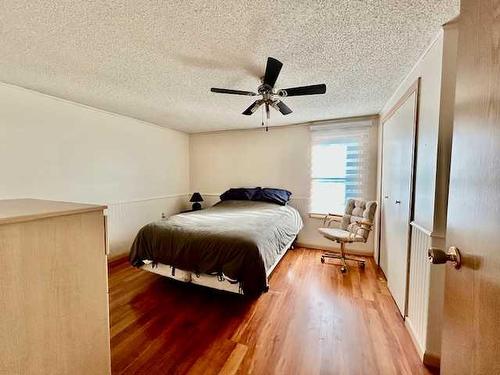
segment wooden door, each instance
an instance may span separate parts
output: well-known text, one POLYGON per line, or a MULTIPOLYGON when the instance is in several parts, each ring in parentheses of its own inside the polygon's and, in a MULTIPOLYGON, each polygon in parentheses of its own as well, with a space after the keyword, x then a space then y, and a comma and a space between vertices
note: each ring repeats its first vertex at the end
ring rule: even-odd
POLYGON ((412 197, 415 141, 419 82, 417 80, 396 105, 382 121, 383 131, 383 151, 381 217, 381 252, 380 265, 386 276, 389 289, 403 317, 406 313, 408 267, 409 235, 412 207, 412 197))
POLYGON ((500 2, 491 0, 462 0, 459 30, 458 62, 455 113, 448 210, 447 245, 458 247, 463 257, 462 266, 458 271, 448 264, 446 271, 444 314, 444 326, 442 346, 442 374, 500 374, 500 69, 500 2))

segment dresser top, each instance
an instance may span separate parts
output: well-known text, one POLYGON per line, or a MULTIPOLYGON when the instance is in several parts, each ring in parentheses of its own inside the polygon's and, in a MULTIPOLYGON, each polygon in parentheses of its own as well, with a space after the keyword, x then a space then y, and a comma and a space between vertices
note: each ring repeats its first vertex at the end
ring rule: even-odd
POLYGON ((105 205, 97 205, 67 202, 33 199, 13 199, 11 200, 0 200, 0 224, 8 224, 20 222, 36 220, 44 218, 96 211, 101 211, 107 208, 105 205))

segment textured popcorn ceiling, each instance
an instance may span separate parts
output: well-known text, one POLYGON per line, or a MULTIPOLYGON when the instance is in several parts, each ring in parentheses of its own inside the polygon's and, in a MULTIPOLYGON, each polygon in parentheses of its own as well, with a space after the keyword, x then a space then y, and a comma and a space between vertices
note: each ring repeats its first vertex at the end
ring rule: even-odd
POLYGON ((0 80, 80 103, 137 118, 168 127, 190 132, 259 127, 261 119, 260 111, 249 118, 240 114, 255 98, 209 93, 211 86, 255 91, 264 70, 267 56, 272 56, 285 63, 276 87, 285 87, 321 83, 327 84, 327 95, 287 98, 286 102, 295 112, 285 117, 273 110, 270 125, 280 125, 340 117, 377 113, 443 24, 458 14, 460 0, 270 1, 150 1, 142 0, 120 1, 100 1, 0 0, 0 80))

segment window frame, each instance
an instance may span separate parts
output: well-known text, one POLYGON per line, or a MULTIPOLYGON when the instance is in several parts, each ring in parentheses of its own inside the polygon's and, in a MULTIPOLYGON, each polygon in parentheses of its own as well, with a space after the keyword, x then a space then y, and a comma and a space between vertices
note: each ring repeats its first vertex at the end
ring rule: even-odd
MULTIPOLYGON (((315 145, 311 145, 311 175, 310 179, 311 185, 311 193, 314 182, 321 182, 344 183, 344 199, 343 206, 345 206, 347 199, 345 191, 345 187, 349 179, 347 171, 348 170, 347 159, 344 168, 344 177, 312 177, 313 171, 313 159, 312 155, 314 152, 314 148, 315 146, 339 144, 346 145, 347 143, 335 141, 336 142, 327 142, 319 143, 315 145), (323 180, 325 181, 318 181, 323 180)), ((334 210, 327 210, 324 212, 320 212, 312 211, 311 207, 313 206, 312 199, 313 201, 313 197, 311 194, 311 200, 310 205, 309 214, 323 217, 328 214, 343 214, 343 208, 341 212, 334 212, 334 210)))
POLYGON ((312 209, 319 204, 313 204, 313 186, 322 180, 327 183, 332 181, 344 184, 344 197, 343 208, 348 199, 361 197, 368 199, 372 194, 372 188, 371 183, 374 179, 372 167, 377 167, 371 164, 377 161, 373 159, 373 130, 376 123, 375 119, 362 119, 364 120, 335 122, 310 126, 311 134, 311 138, 310 155, 311 159, 310 172, 310 197, 308 213, 310 217, 317 218, 322 218, 328 214, 344 215, 344 207, 339 213, 337 208, 332 212, 327 208, 324 210, 312 209), (347 146, 347 156, 344 168, 344 177, 331 176, 323 177, 313 177, 314 146, 333 144, 343 144, 347 146), (349 145, 357 149, 355 154, 350 154, 349 145), (353 161, 357 163, 354 175, 352 165, 353 161))

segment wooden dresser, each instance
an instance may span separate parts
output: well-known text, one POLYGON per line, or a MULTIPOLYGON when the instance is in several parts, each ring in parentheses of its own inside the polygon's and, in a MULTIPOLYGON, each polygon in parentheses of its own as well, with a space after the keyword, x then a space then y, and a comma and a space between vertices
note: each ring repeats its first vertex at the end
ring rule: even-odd
POLYGON ((108 296, 106 252, 107 248, 104 206, 29 199, 0 200, 0 374, 110 374, 110 358, 108 296))

